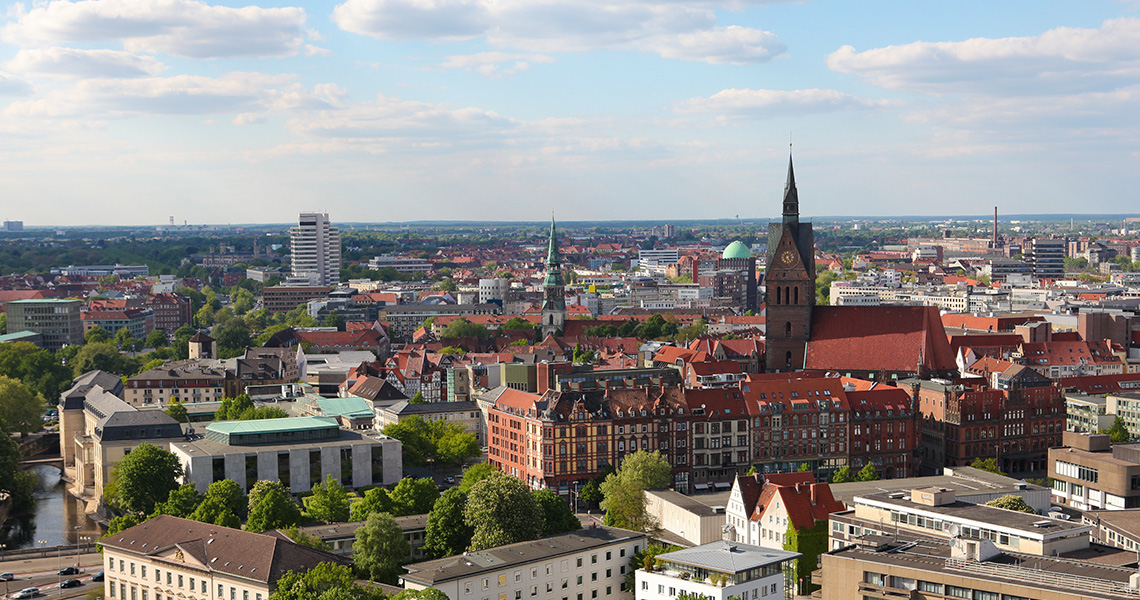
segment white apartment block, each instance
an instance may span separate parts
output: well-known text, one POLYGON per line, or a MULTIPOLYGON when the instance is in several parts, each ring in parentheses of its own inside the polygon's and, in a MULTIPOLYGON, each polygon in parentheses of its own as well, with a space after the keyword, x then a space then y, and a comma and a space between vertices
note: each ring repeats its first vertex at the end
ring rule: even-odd
POLYGON ((645 534, 616 528, 591 526, 577 531, 405 566, 408 572, 401 579, 404 588, 418 590, 434 587, 447 595, 450 600, 632 600, 632 591, 625 589, 624 578, 632 554, 646 547, 649 540, 645 534))
POLYGON ((278 566, 287 565, 296 570, 307 570, 322 562, 347 564, 346 560, 335 555, 296 544, 281 534, 260 534, 164 515, 100 540, 103 549, 105 598, 116 600, 267 600, 277 580, 285 573, 278 566))
POLYGON ((299 225, 290 229, 291 264, 291 276, 295 279, 307 279, 310 285, 336 285, 340 281, 339 271, 341 264, 341 243, 338 229, 330 224, 327 213, 300 213, 299 225))
POLYGON ((792 600, 794 588, 793 563, 801 554, 722 540, 657 556, 657 565, 650 570, 640 569, 636 572, 636 600, 673 600, 682 592, 712 600, 792 600))

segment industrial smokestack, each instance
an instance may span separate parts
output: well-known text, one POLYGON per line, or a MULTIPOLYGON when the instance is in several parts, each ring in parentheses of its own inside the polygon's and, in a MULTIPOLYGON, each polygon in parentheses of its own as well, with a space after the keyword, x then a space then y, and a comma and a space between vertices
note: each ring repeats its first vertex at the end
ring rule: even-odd
POLYGON ((996 247, 998 242, 998 207, 995 205, 994 212, 993 230, 992 241, 994 246, 996 247))

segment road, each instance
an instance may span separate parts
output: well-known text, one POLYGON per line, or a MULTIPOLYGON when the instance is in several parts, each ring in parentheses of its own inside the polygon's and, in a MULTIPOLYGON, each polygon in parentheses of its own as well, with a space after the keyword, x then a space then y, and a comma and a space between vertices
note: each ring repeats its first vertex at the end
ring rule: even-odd
POLYGON ((79 554, 78 561, 81 571, 80 575, 62 576, 57 575, 60 564, 64 567, 77 565, 77 555, 72 555, 25 558, 16 558, 0 561, 0 572, 11 572, 15 574, 16 579, 4 583, 5 587, 0 590, 4 598, 27 587, 38 587, 41 592, 40 598, 62 599, 83 597, 90 591, 104 585, 99 582, 92 582, 91 578, 94 574, 102 571, 102 555, 97 553, 79 554), (70 578, 78 579, 84 584, 74 588, 59 590, 59 581, 70 578))

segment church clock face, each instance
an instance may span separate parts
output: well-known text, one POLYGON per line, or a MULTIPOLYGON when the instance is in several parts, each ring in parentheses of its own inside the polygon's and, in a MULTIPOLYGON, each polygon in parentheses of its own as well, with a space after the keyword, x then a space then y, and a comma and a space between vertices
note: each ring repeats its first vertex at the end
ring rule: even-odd
POLYGON ((795 263, 795 259, 794 252, 790 249, 785 249, 778 255, 777 260, 781 265, 786 267, 790 266, 795 263))

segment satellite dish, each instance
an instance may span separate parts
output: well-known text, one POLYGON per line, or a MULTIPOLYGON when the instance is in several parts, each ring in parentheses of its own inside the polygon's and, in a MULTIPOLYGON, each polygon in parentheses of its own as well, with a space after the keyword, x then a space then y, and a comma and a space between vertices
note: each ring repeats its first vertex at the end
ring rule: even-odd
POLYGON ((946 531, 950 537, 958 537, 960 533, 960 526, 954 523, 950 523, 945 526, 946 531))

